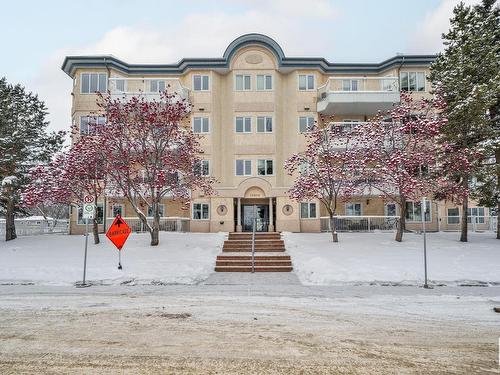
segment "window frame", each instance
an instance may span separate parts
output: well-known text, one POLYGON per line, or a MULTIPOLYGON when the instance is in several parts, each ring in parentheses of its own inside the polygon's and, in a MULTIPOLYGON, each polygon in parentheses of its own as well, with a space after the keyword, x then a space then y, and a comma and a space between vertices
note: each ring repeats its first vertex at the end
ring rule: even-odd
POLYGON ((125 205, 122 203, 115 203, 111 205, 111 213, 113 218, 117 216, 117 215, 114 214, 114 211, 115 207, 119 207, 120 209, 120 216, 123 217, 124 217, 125 205))
POLYGON ((253 174, 253 163, 251 159, 235 159, 235 176, 239 177, 252 176, 253 174), (241 161, 243 164, 243 174, 237 174, 238 170, 237 163, 238 165, 238 161, 241 161), (250 162, 250 172, 249 174, 245 173, 247 172, 247 162, 250 162))
POLYGON ((80 115, 79 118, 79 126, 78 124, 79 134, 82 135, 92 135, 89 130, 89 119, 92 118, 96 118, 96 125, 99 125, 99 119, 103 119, 104 121, 104 126, 106 123, 106 116, 104 115, 80 115), (87 131, 85 132, 86 133, 82 132, 82 119, 83 119, 86 118, 87 120, 87 131))
POLYGON ((472 224, 472 220, 471 219, 472 217, 476 217, 478 219, 475 224, 485 224, 486 210, 487 208, 483 206, 478 206, 474 207, 468 207, 467 212, 467 222, 468 224, 472 224), (475 215, 472 214, 473 210, 475 210, 477 214, 475 215), (482 210, 483 215, 479 215, 480 210, 482 210))
POLYGON ((363 206, 362 202, 356 201, 358 202, 346 202, 344 208, 345 216, 354 216, 358 217, 359 216, 363 216, 363 206), (355 206, 358 205, 359 205, 359 215, 353 214, 347 214, 348 210, 352 212, 350 213, 355 213, 356 211, 355 206), (349 205, 353 205, 355 207, 349 208, 348 208, 349 205))
POLYGON ((257 165, 256 169, 257 173, 257 176, 262 176, 266 177, 273 176, 275 175, 274 160, 272 159, 257 159, 257 165), (259 164, 261 161, 264 161, 265 174, 260 174, 259 171, 259 164), (268 168, 268 162, 271 162, 272 164, 272 174, 268 174, 267 172, 268 168))
POLYGON ((106 93, 108 89, 108 73, 104 72, 81 72, 80 75, 80 94, 85 95, 94 95, 99 92, 100 93, 106 93), (89 91, 84 93, 83 88, 83 76, 85 75, 89 75, 89 91), (94 91, 90 91, 91 87, 91 75, 97 75, 97 86, 98 90, 94 91), (104 91, 99 91, 101 77, 100 79, 101 74, 105 76, 105 84, 104 91))
MULTIPOLYGON (((166 217, 165 214, 165 204, 159 204, 160 210, 160 217, 166 217)), ((146 215, 144 215, 148 218, 153 218, 152 212, 151 213, 151 215, 148 214, 150 214, 150 210, 152 211, 152 207, 150 206, 147 207, 146 215)))
POLYGON ((234 132, 237 134, 248 134, 253 133, 252 129, 253 127, 253 123, 252 116, 235 116, 234 125, 234 132), (239 132, 238 130, 237 132, 237 121, 240 117, 241 118, 243 122, 242 127, 243 125, 243 131, 239 132), (250 119, 250 130, 248 131, 246 131, 246 119, 250 119))
POLYGON ((234 75, 234 91, 242 92, 247 91, 252 91, 252 74, 236 73, 234 75), (242 77, 242 89, 238 89, 237 85, 238 77, 242 77), (246 78, 248 78, 249 88, 245 88, 246 80, 246 78))
POLYGON ((298 77, 297 82, 298 91, 314 91, 316 86, 316 82, 315 75, 313 74, 307 73, 305 74, 298 74, 297 77, 298 77), (302 76, 306 77, 305 80, 305 88, 303 89, 300 88, 300 77, 302 76), (313 87, 311 88, 309 88, 309 77, 313 77, 313 87))
POLYGON ((193 74, 192 79, 192 91, 197 92, 206 92, 210 91, 210 74, 193 74), (200 89, 195 89, 195 77, 200 77, 200 89), (204 86, 203 81, 204 77, 207 77, 207 88, 205 89, 202 87, 204 86))
POLYGON ((191 208, 191 216, 192 220, 201 221, 206 221, 210 220, 210 203, 202 202, 193 202, 191 208), (195 215, 195 208, 196 204, 200 206, 199 211, 200 209, 200 218, 196 218, 195 215), (203 206, 207 206, 207 216, 205 219, 203 216, 203 206))
MULTIPOLYGON (((412 219, 410 219, 409 213, 408 206, 406 206, 405 218, 407 222, 412 223, 421 223, 422 221, 422 209, 420 206, 420 218, 416 220, 412 219)), ((432 221, 432 201, 430 200, 426 200, 426 206, 428 205, 429 220, 428 221, 426 216, 425 221, 427 223, 431 223, 432 221)), ((414 217, 415 215, 415 206, 416 204, 421 205, 421 202, 414 201, 408 200, 410 201, 406 201, 406 204, 412 204, 412 211, 414 217)))
POLYGON ((460 224, 460 209, 457 207, 448 207, 447 210, 447 224, 450 225, 456 225, 460 224), (450 210, 456 210, 457 215, 450 215, 450 210), (457 220, 456 222, 450 222, 450 218, 458 219, 457 220))
POLYGON ((309 131, 313 130, 314 125, 316 120, 314 116, 299 116, 298 119, 298 132, 301 134, 309 132, 309 131), (306 123, 306 130, 302 131, 301 128, 301 119, 305 119, 306 123), (313 127, 309 129, 308 130, 309 123, 309 119, 312 119, 312 123, 313 127))
POLYGON ((400 87, 400 91, 415 92, 427 92, 427 73, 424 71, 418 70, 414 70, 416 71, 404 71, 400 72, 399 83, 400 87), (410 74, 414 74, 415 76, 415 88, 413 91, 410 87, 410 74), (406 79, 407 85, 405 90, 403 87, 403 75, 406 75, 406 79), (423 84, 422 89, 423 87, 423 90, 419 90, 419 83, 423 84), (423 82, 420 82, 420 79, 423 79, 423 82))
POLYGON ((210 134, 211 127, 210 120, 210 116, 202 116, 194 115, 196 116, 192 116, 191 122, 192 126, 192 132, 196 134, 210 134), (200 119, 200 132, 196 132, 195 129, 195 119, 200 119), (206 119, 207 121, 208 131, 204 131, 203 128, 204 127, 203 120, 206 119))
POLYGON ((273 91, 274 82, 273 75, 271 74, 257 74, 256 77, 256 91, 273 91), (259 89, 259 77, 262 77, 263 81, 263 88, 261 89, 259 89), (267 88, 267 77, 270 77, 271 87, 269 88, 267 88))
POLYGON ((256 116, 256 133, 273 133, 274 131, 274 121, 273 116, 256 116), (264 131, 259 131, 259 119, 263 119, 264 121, 264 131), (270 119, 271 123, 271 131, 268 131, 267 128, 267 120, 270 119))
POLYGON ((316 202, 300 202, 300 219, 317 219, 318 217, 317 205, 316 202), (303 205, 307 205, 307 217, 304 217, 303 215, 303 211, 302 209, 303 205), (314 206, 314 216, 311 216, 311 207, 314 206))
MULTIPOLYGON (((211 163, 210 159, 199 159, 200 167, 200 172, 199 176, 203 177, 207 177, 211 176, 211 163), (205 168, 204 169, 204 164, 206 164, 207 168, 207 172, 208 173, 204 174, 205 168)), ((195 165, 195 168, 197 168, 197 165, 195 165)))

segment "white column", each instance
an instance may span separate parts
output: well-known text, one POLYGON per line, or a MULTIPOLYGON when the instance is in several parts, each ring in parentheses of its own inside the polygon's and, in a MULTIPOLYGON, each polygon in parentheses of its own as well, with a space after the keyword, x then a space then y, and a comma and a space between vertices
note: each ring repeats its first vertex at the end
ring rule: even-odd
POLYGON ((273 221, 274 223, 273 216, 273 199, 271 196, 269 199, 269 222, 268 231, 270 232, 274 232, 274 228, 273 221))
POLYGON ((241 198, 238 197, 237 200, 237 223, 236 230, 237 232, 241 232, 242 231, 241 220, 241 198))

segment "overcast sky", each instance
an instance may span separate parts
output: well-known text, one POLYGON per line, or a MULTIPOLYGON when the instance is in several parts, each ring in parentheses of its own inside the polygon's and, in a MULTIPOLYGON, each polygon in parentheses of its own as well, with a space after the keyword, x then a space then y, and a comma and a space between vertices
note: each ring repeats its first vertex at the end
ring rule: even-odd
POLYGON ((231 0, 213 1, 191 0, 171 1, 149 0, 68 0, 33 1, 17 0, 2 3, 0 76, 6 76, 9 82, 23 84, 38 94, 48 104, 50 129, 70 129, 71 79, 60 70, 65 55, 71 54, 110 54, 131 63, 173 63, 184 57, 220 57, 229 43, 242 34, 256 32, 268 35, 279 43, 287 56, 305 56, 324 57, 332 62, 379 62, 400 53, 435 53, 442 48, 440 37, 449 27, 449 18, 458 0, 280 0, 231 0))

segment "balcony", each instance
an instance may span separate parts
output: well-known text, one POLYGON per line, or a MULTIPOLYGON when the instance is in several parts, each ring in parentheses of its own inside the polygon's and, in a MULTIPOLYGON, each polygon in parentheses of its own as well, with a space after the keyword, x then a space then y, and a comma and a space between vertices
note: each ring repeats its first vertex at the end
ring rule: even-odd
POLYGON ((386 111, 392 108, 394 104, 400 102, 399 82, 397 77, 344 77, 338 78, 330 77, 325 85, 318 88, 317 112, 326 115, 374 115, 381 111, 386 111))
POLYGON ((165 91, 170 94, 175 94, 180 99, 189 99, 189 89, 183 86, 178 78, 133 78, 111 77, 109 80, 108 88, 112 99, 123 99, 127 100, 135 96, 142 96, 146 98, 146 100, 160 100, 160 92, 165 91))

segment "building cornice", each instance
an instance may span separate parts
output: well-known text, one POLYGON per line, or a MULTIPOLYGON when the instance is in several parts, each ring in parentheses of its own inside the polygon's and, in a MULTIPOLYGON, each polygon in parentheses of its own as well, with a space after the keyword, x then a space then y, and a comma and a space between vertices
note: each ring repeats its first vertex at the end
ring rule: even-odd
POLYGON ((278 43, 268 36, 260 34, 246 34, 239 37, 229 44, 224 53, 222 58, 185 58, 174 64, 129 64, 111 55, 79 56, 66 56, 61 69, 72 78, 77 68, 111 68, 129 75, 181 75, 190 70, 216 70, 224 72, 229 70, 232 58, 239 49, 252 45, 262 46, 272 52, 277 61, 279 70, 286 71, 298 69, 308 69, 317 70, 327 74, 348 74, 352 73, 365 74, 376 74, 397 66, 429 66, 435 59, 436 55, 398 55, 379 63, 332 63, 323 58, 315 57, 286 57, 278 43))

